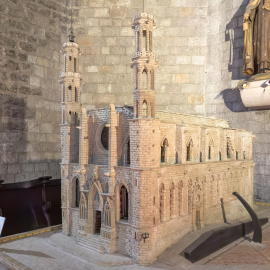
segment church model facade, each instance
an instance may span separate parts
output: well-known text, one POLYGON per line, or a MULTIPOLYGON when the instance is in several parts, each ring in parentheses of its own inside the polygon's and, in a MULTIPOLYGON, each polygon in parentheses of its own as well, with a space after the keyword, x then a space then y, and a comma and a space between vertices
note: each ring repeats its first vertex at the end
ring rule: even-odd
POLYGON ((158 67, 153 50, 153 33, 155 26, 152 14, 142 13, 135 17, 133 25, 135 32, 136 50, 133 56, 131 66, 134 72, 133 106, 115 107, 112 103, 109 108, 86 110, 81 103, 82 80, 79 71, 80 48, 73 40, 64 44, 63 49, 65 70, 60 77, 63 91, 61 132, 62 158, 61 164, 63 233, 75 237, 78 244, 103 252, 110 253, 118 252, 131 257, 136 263, 143 264, 152 263, 167 248, 176 242, 184 235, 190 231, 199 229, 206 224, 224 221, 224 215, 230 220, 243 217, 245 211, 240 203, 232 194, 235 190, 252 205, 253 199, 253 177, 254 163, 252 159, 252 133, 242 130, 230 129, 227 121, 210 118, 166 112, 156 110, 155 98, 156 94, 156 68, 158 67))

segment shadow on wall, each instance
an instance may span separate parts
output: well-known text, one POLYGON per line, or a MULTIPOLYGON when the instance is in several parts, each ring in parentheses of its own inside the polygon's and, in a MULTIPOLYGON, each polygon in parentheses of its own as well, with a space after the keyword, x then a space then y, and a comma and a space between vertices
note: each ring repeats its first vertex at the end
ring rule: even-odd
MULTIPOLYGON (((33 123, 36 116, 36 112, 34 108, 27 108, 26 98, 20 97, 10 94, 4 94, 0 93, 0 169, 0 179, 5 180, 4 184, 18 182, 28 181, 37 178, 46 174, 52 174, 53 177, 59 177, 59 175, 54 175, 54 171, 61 170, 55 166, 58 166, 59 160, 37 159, 33 159, 30 154, 35 154, 36 149, 30 144, 28 136, 30 131, 28 123, 31 121, 33 123)), ((35 126, 31 123, 30 128, 34 130, 35 126)), ((36 130, 35 136, 39 136, 36 130)), ((38 148, 40 144, 36 144, 38 148)))
POLYGON ((2 165, 2 169, 0 175, 6 175, 13 172, 11 172, 12 169, 15 173, 20 170, 17 168, 12 168, 11 164, 17 164, 23 161, 23 156, 27 151, 27 142, 26 133, 28 128, 26 118, 26 100, 23 98, 19 98, 13 95, 5 94, 0 94, 0 133, 1 139, 0 143, 1 155, 0 164, 2 165))
POLYGON ((244 12, 248 2, 247 0, 244 0, 239 8, 230 21, 226 26, 225 37, 225 42, 230 42, 230 49, 229 54, 230 52, 229 58, 228 71, 232 73, 232 80, 240 80, 248 77, 243 75, 242 74, 243 52, 244 37, 244 33, 242 24, 244 12))
MULTIPOLYGON (((243 57, 244 41, 244 33, 242 23, 246 7, 249 1, 247 0, 243 0, 241 5, 230 21, 226 26, 225 37, 225 42, 230 42, 228 72, 232 73, 231 80, 244 80, 250 77, 242 74, 243 57)), ((238 112, 255 111, 255 109, 245 107, 243 103, 241 97, 239 88, 233 88, 231 89, 226 89, 221 92, 215 99, 216 99, 222 96, 225 104, 227 108, 233 112, 238 112)))
POLYGON ((252 109, 250 108, 245 107, 245 106, 242 101, 240 93, 240 90, 236 88, 232 88, 234 89, 226 89, 219 93, 219 95, 214 99, 217 99, 222 96, 225 104, 228 109, 233 112, 241 112, 252 111, 252 109))

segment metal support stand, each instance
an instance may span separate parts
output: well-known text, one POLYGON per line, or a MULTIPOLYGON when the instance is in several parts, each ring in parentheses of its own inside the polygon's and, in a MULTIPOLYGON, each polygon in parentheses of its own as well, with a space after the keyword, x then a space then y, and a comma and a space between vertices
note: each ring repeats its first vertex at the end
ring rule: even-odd
POLYGON ((254 211, 251 207, 245 200, 245 199, 236 192, 231 193, 236 196, 246 209, 250 215, 251 216, 254 230, 254 233, 252 241, 260 243, 262 243, 262 230, 258 217, 254 211))

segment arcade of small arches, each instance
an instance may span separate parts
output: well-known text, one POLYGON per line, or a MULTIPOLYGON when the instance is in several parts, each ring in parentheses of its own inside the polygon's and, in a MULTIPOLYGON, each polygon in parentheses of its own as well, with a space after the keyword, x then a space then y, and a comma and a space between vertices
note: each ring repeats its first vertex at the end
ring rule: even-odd
MULTIPOLYGON (((232 159, 234 158, 237 160, 241 159, 239 155, 238 151, 235 151, 235 158, 234 156, 234 151, 232 145, 230 141, 230 138, 227 138, 226 149, 227 159, 232 159)), ((169 147, 168 138, 164 137, 161 143, 161 163, 166 163, 167 161, 167 148, 169 147)), ((193 161, 194 163, 194 155, 192 149, 194 147, 193 140, 191 137, 186 145, 186 162, 193 161)), ((209 161, 214 160, 213 155, 214 143, 213 139, 210 139, 209 142, 208 146, 207 161, 209 161)), ((175 164, 179 164, 179 156, 178 151, 176 151, 175 156, 175 164)), ((199 162, 203 162, 203 158, 202 151, 200 151, 199 160, 199 162)), ((222 162, 222 155, 221 151, 219 151, 218 156, 218 160, 222 162)), ((243 151, 243 153, 242 160, 246 159, 246 151, 243 151)))
MULTIPOLYGON (((237 191, 244 196, 250 193, 250 187, 245 182, 248 177, 249 172, 248 169, 244 171, 225 172, 215 175, 203 176, 200 181, 196 176, 196 180, 189 179, 166 182, 161 182, 159 186, 159 222, 162 223, 181 216, 188 215, 192 215, 192 224, 194 230, 201 228, 203 225, 203 219, 205 211, 207 212, 211 207, 219 207, 224 201, 233 200, 232 192, 237 191)), ((153 199, 153 205, 157 204, 155 196, 153 199)), ((156 220, 154 217, 153 223, 155 226, 156 220)))
POLYGON ((154 110, 153 103, 149 102, 148 102, 145 100, 144 99, 140 105, 138 100, 136 100, 135 105, 135 115, 137 119, 139 116, 139 112, 140 110, 139 105, 141 106, 142 110, 141 109, 142 113, 142 118, 148 118, 152 117, 153 119, 154 115, 154 110))
POLYGON ((154 68, 150 68, 150 69, 145 67, 141 68, 139 66, 135 66, 135 90, 139 89, 139 88, 143 90, 154 90, 155 88, 155 72, 154 68))

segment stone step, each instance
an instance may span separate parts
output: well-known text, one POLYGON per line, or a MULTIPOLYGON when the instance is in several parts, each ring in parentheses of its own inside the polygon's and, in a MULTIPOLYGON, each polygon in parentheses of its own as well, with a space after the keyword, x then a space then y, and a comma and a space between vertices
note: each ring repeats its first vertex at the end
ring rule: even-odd
POLYGON ((94 251, 101 253, 101 250, 99 244, 98 246, 93 244, 89 244, 88 242, 77 242, 78 245, 91 250, 94 251))
POLYGON ((84 237, 78 237, 76 240, 77 244, 86 248, 96 251, 101 252, 101 248, 100 243, 101 245, 101 240, 99 235, 88 235, 84 237))

